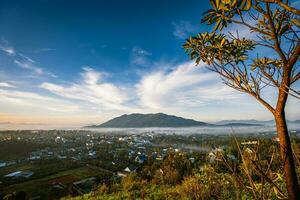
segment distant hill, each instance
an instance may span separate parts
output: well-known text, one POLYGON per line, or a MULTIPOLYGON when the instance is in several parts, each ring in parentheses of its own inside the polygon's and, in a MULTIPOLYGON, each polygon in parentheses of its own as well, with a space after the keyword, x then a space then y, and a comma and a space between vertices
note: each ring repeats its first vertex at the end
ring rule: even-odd
POLYGON ((180 117, 169 115, 163 113, 149 114, 145 114, 133 113, 135 114, 124 115, 117 117, 106 122, 102 124, 98 125, 88 126, 84 128, 98 128, 102 127, 119 128, 132 128, 153 127, 182 127, 197 126, 201 126, 210 125, 208 124, 200 121, 196 121, 192 119, 187 119, 180 117))
POLYGON ((300 124, 300 120, 296 120, 292 121, 287 121, 291 123, 295 123, 300 124))
POLYGON ((228 123, 215 125, 218 126, 262 126, 265 124, 259 123, 245 123, 236 122, 232 123, 228 123))
POLYGON ((253 120, 255 119, 251 119, 249 120, 224 120, 216 122, 217 125, 227 125, 232 124, 230 125, 235 124, 256 124, 254 125, 261 124, 270 124, 274 123, 274 120, 263 121, 253 120))
MULTIPOLYGON (((275 121, 274 120, 270 120, 262 121, 252 119, 250 120, 224 120, 214 123, 217 125, 228 125, 239 124, 248 125, 246 124, 253 125, 270 125, 275 124, 275 121)), ((296 120, 292 121, 293 120, 287 120, 287 123, 298 123, 296 124, 300 123, 300 120, 296 120)))

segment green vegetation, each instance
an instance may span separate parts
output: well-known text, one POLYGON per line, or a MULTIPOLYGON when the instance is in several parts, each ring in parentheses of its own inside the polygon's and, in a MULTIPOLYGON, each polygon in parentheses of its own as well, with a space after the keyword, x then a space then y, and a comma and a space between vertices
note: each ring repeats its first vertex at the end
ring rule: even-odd
MULTIPOLYGON (((206 159, 205 163, 191 162, 186 153, 171 153, 162 161, 149 160, 139 171, 130 174, 118 182, 110 182, 99 185, 97 190, 89 194, 73 198, 74 200, 89 199, 174 199, 241 199, 287 199, 287 194, 286 187, 284 182, 283 173, 281 166, 278 143, 268 139, 262 139, 257 144, 242 144, 241 140, 236 141, 233 137, 231 145, 224 151, 215 152, 216 162, 211 163, 206 159), (232 159, 232 155, 236 155, 236 159, 232 159)), ((295 139, 292 144, 299 149, 299 140, 295 139)), ((300 154, 295 154, 296 158, 300 159, 300 154)), ((298 162, 298 174, 300 171, 300 167, 298 162)))
MULTIPOLYGON (((65 196, 69 194, 69 187, 72 183, 72 182, 76 181, 93 176, 96 176, 102 179, 104 179, 111 176, 106 171, 102 171, 98 169, 97 170, 87 167, 80 167, 73 169, 66 169, 63 171, 58 172, 47 176, 45 173, 41 178, 35 178, 29 181, 26 181, 22 183, 18 183, 4 188, 0 191, 7 193, 18 191, 23 191, 27 193, 25 194, 30 194, 31 197, 39 196, 43 199, 57 199, 62 196, 65 196), (58 182, 62 184, 67 187, 61 190, 57 190, 52 187, 52 183, 53 184, 58 182)), ((63 163, 54 163, 48 167, 49 170, 55 166, 63 163)), ((44 172, 48 171, 45 168, 43 171, 44 172)), ((33 168, 28 168, 31 169, 33 168)))
MULTIPOLYGON (((239 134, 232 137, 227 134, 192 134, 188 135, 174 134, 159 134, 151 131, 140 134, 105 134, 97 132, 83 131, 56 131, 8 132, 2 131, 0 135, 0 140, 9 141, 14 147, 14 142, 27 141, 38 147, 42 145, 43 149, 27 149, 34 152, 24 151, 25 157, 18 159, 14 163, 0 168, 0 190, 2 195, 14 199, 19 195, 26 194, 29 198, 56 199, 64 198, 91 199, 175 199, 221 199, 253 199, 257 198, 266 199, 272 199, 287 198, 287 193, 283 177, 282 163, 280 158, 278 141, 273 132, 269 132, 245 134, 239 134), (74 183, 92 177, 96 178, 96 184, 86 189, 93 192, 80 196, 74 189, 74 183), (4 177, 8 174, 17 171, 26 171, 35 172, 28 178, 18 177, 4 177), (40 155, 31 161, 31 155, 40 155), (141 161, 136 159, 140 157, 147 159, 141 161), (89 152, 96 152, 92 157, 89 152), (125 170, 131 168, 131 172, 125 170)), ((298 170, 300 162, 300 150, 299 129, 290 134, 293 138, 292 143, 298 170)))
POLYGON ((10 140, 8 141, 0 141, 0 158, 3 160, 11 159, 10 160, 22 158, 27 155, 27 152, 33 151, 44 147, 44 145, 38 144, 33 143, 28 141, 20 141, 16 140, 12 141, 10 140))

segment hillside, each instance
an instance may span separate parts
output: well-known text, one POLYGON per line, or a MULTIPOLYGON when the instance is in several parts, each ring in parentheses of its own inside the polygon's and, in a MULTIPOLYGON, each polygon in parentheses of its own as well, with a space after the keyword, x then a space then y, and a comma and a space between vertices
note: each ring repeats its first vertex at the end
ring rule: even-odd
POLYGON ((145 114, 133 113, 135 114, 124 115, 117 117, 99 125, 89 126, 85 127, 88 128, 108 127, 115 128, 131 128, 152 127, 180 127, 197 126, 201 126, 208 125, 207 123, 190 119, 186 119, 181 117, 174 116, 161 113, 151 114, 145 114))

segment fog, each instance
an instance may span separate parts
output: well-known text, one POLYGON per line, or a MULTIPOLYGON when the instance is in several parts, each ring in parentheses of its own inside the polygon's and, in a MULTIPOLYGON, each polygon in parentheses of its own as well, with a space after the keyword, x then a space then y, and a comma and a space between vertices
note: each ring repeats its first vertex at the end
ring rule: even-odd
MULTIPOLYGON (((137 134, 146 133, 169 134, 183 134, 187 135, 194 134, 218 134, 216 135, 223 134, 238 134, 261 133, 270 133, 275 132, 276 129, 274 125, 264 125, 260 126, 232 126, 234 127, 226 126, 212 126, 190 127, 179 127, 181 128, 176 127, 176 128, 172 127, 160 128, 162 127, 157 128, 153 127, 154 128, 104 128, 90 129, 86 129, 84 130, 89 130, 106 133, 112 133, 137 134)), ((289 124, 289 130, 291 131, 300 130, 300 124, 289 124)))
MULTIPOLYGON (((246 134, 253 133, 257 134, 258 133, 270 133, 275 132, 275 125, 249 126, 210 126, 188 127, 169 127, 163 128, 159 127, 145 128, 95 128, 91 129, 87 128, 83 129, 80 127, 54 126, 56 125, 51 126, 39 124, 34 125, 34 124, 29 125, 25 124, 17 124, 19 125, 11 124, 0 124, 0 130, 55 130, 53 129, 60 130, 89 130, 97 132, 105 133, 128 134, 154 133, 159 134, 183 134, 187 135, 192 134, 246 134)), ((290 123, 288 126, 290 131, 300 130, 300 124, 290 123)))

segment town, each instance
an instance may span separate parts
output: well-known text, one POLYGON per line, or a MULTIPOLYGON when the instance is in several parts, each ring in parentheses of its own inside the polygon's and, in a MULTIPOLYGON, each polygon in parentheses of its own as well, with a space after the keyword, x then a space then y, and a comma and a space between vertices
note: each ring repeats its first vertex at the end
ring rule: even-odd
MULTIPOLYGON (((82 195, 91 192, 100 184, 112 181, 116 182, 130 173, 140 170, 148 160, 153 160, 160 163, 169 153, 183 153, 188 156, 189 161, 192 165, 199 166, 205 162, 213 163, 218 161, 218 152, 226 152, 228 158, 235 160, 237 155, 228 151, 228 147, 233 138, 227 134, 208 135, 202 134, 181 135, 173 134, 160 134, 150 131, 139 134, 103 133, 98 131, 78 130, 37 130, 29 131, 24 130, 22 131, 0 131, 0 195, 8 194, 12 192, 21 191, 26 192, 33 199, 58 199, 64 196, 71 196, 82 195)), ((236 138, 241 141, 241 145, 256 145, 259 139, 270 139, 275 142, 277 139, 274 132, 268 132, 264 133, 236 135, 236 138)), ((292 133, 295 138, 300 138, 300 133, 295 131, 292 133)))

